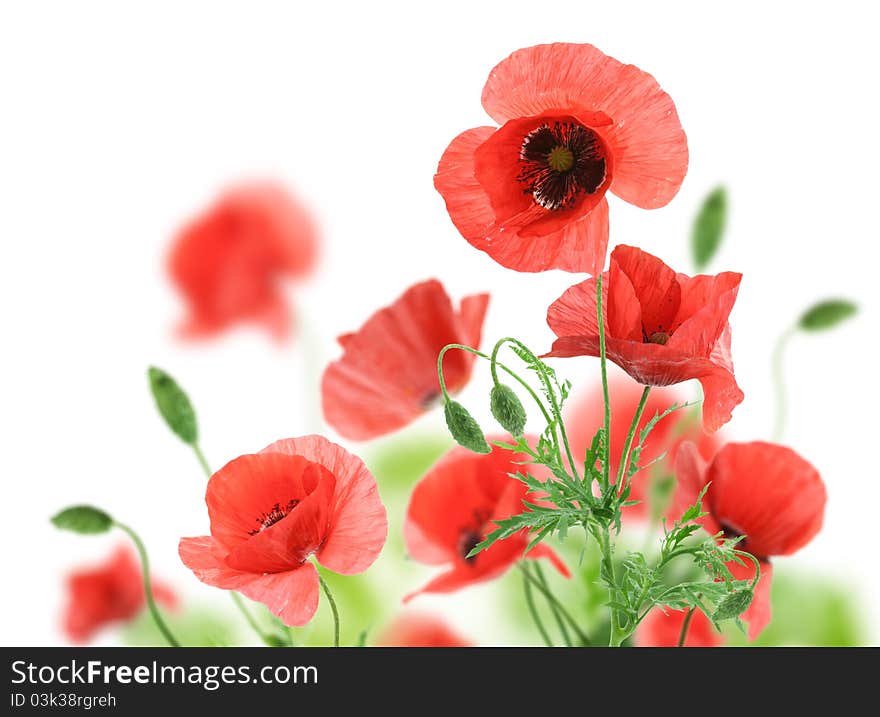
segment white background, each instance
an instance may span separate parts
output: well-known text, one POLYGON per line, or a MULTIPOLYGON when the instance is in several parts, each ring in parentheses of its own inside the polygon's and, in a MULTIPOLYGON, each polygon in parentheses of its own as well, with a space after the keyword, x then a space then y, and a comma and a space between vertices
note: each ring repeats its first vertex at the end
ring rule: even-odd
MULTIPOLYGON (((298 345, 280 349, 259 333, 244 331, 198 349, 177 344, 170 332, 182 309, 163 274, 162 258, 173 230, 230 181, 251 176, 275 176, 295 187, 319 214, 326 236, 319 274, 294 297, 328 359, 337 355, 332 341, 417 280, 437 275, 455 296, 488 289, 493 295, 485 339, 514 333, 540 349, 550 345, 544 310, 576 277, 558 272, 530 275, 506 271, 458 237, 431 182, 446 143, 467 127, 490 123, 479 102, 488 71, 513 49, 550 40, 586 42, 652 73, 673 97, 690 141, 691 164, 681 192, 669 207, 648 213, 612 199, 612 243, 634 243, 688 272, 687 232, 697 203, 717 181, 730 187, 732 213, 726 242, 711 270, 734 269, 746 274, 733 318, 736 375, 747 396, 725 434, 740 441, 767 437, 772 426, 769 357, 775 337, 813 300, 834 294, 855 298, 861 306, 860 317, 833 333, 794 339, 786 369, 793 392, 787 441, 820 468, 830 493, 825 530, 791 561, 852 581, 877 632, 880 594, 876 534, 880 487, 876 458, 878 289, 877 268, 880 117, 877 104, 877 24, 868 3, 520 2, 465 3, 65 2, 3 3, 0 21, 0 304, 2 308, 2 426, 3 644, 56 644, 62 573, 106 553, 110 542, 56 533, 46 518, 70 502, 94 502, 143 531, 158 573, 200 595, 206 592, 176 560, 177 538, 205 532, 204 485, 194 460, 157 419, 144 380, 147 363, 165 366, 181 379, 198 404, 207 455, 216 464, 307 428, 302 358, 298 345)), ((477 639, 489 630, 477 611, 458 610, 455 622, 477 639)), ((596 362, 575 360, 562 370, 578 383, 595 381, 596 362)), ((485 390, 482 373, 466 396, 485 390)), ((461 596, 432 604, 458 605, 461 596)))

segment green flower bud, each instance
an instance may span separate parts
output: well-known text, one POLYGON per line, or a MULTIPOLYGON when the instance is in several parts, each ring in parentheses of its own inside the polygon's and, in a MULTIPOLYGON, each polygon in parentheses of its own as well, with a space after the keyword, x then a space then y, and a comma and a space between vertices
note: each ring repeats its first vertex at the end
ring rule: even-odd
POLYGON ((447 425, 452 436, 460 445, 476 453, 487 454, 491 452, 491 448, 486 441, 483 433, 478 423, 459 402, 449 399, 444 406, 444 412, 447 425))
POLYGON ((150 387, 158 409, 170 429, 186 443, 193 446, 198 440, 197 422, 194 409, 187 395, 170 375, 156 367, 150 367, 148 371, 150 387))
POLYGON ((113 519, 105 512, 91 506, 72 506, 63 510, 51 518, 51 522, 59 529, 66 530, 81 534, 96 534, 107 532, 113 526, 113 519))
POLYGON ((494 386, 490 395, 490 404, 492 415, 505 430, 515 437, 523 436, 526 420, 526 412, 519 398, 509 386, 499 383, 494 386))
POLYGON ((825 300, 814 305, 801 316, 798 326, 803 330, 810 331, 820 331, 833 328, 857 313, 857 306, 852 302, 845 300, 825 300))
POLYGON ((735 618, 742 614, 750 605, 753 599, 753 591, 748 588, 730 593, 723 598, 719 603, 713 615, 713 621, 717 623, 727 619, 735 618))

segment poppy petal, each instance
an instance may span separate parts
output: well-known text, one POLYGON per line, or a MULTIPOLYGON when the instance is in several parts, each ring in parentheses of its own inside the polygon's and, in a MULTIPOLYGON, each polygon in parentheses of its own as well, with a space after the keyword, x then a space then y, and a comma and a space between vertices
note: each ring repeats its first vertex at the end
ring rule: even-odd
POLYGON ((675 321, 675 330, 667 344, 670 348, 694 355, 709 356, 728 324, 728 319, 736 299, 742 275, 734 272, 724 272, 716 276, 700 275, 692 278, 679 274, 678 281, 682 286, 682 300, 675 321))
POLYGON ((317 570, 311 562, 305 562, 297 569, 284 572, 259 575, 252 574, 252 580, 240 588, 239 592, 251 599, 262 603, 287 626, 303 626, 311 620, 317 610, 319 598, 319 582, 317 570))
MULTIPOLYGON (((673 515, 677 518, 683 514, 686 510, 696 503, 699 494, 706 485, 706 477, 707 465, 695 443, 688 441, 681 444, 678 448, 675 455, 674 471, 676 476, 677 486, 673 501, 673 515)), ((710 513, 698 521, 710 535, 715 535, 720 531, 721 527, 711 512, 705 511, 710 513)))
POLYGON ((611 189, 624 200, 644 208, 654 208, 666 205, 676 194, 686 173, 688 161, 687 141, 673 102, 652 76, 631 65, 625 65, 587 44, 555 43, 517 50, 493 69, 483 90, 482 101, 487 112, 499 125, 518 117, 528 117, 568 108, 575 114, 578 109, 602 112, 613 120, 613 124, 602 128, 602 135, 610 146, 614 159, 614 178, 611 189))
MULTIPOLYGON (((476 176, 475 153, 496 131, 490 127, 481 127, 465 131, 453 140, 442 156, 434 180, 435 187, 443 197, 450 217, 461 235, 474 247, 489 254, 494 260, 508 268, 525 272, 535 272, 555 268, 567 271, 598 273, 604 264, 609 232, 607 201, 602 197, 587 214, 545 235, 538 241, 533 237, 519 235, 519 229, 536 217, 514 219, 510 227, 498 221, 489 196, 476 176)), ((538 214, 547 212, 536 205, 538 214)))
POLYGON ((824 483, 815 468, 791 449, 780 445, 762 442, 726 444, 716 455, 708 469, 707 478, 712 484, 707 496, 713 515, 731 530, 746 536, 744 549, 760 557, 792 554, 808 543, 819 531, 823 522, 826 493, 824 483))
MULTIPOLYGON (((464 342, 479 334, 476 319, 484 314, 488 295, 482 295, 463 302, 460 315, 454 311, 451 300, 439 280, 429 280, 412 286, 391 305, 374 313, 357 333, 343 336, 344 354, 326 369, 322 379, 322 404, 326 419, 339 433, 352 440, 368 440, 404 427, 431 407, 440 393, 437 371, 437 355, 446 344, 464 342)), ((467 382, 475 358, 467 352, 453 350, 444 360, 444 373, 449 391, 457 391, 467 382)))
POLYGON ((327 469, 335 478, 335 488, 325 543, 316 553, 319 562, 332 571, 346 575, 363 572, 376 560, 384 545, 387 534, 387 515, 379 494, 375 479, 361 459, 318 434, 303 437, 279 440, 264 449, 261 454, 281 454, 298 455, 327 469))
MULTIPOLYGON (((675 272, 656 257, 634 247, 620 245, 615 248, 610 257, 609 284, 612 292, 616 292, 619 286, 626 287, 630 285, 641 309, 641 331, 649 337, 656 332, 672 333, 673 326, 681 301, 682 291, 675 272), (623 281, 624 275, 628 281, 623 281)), ((609 302, 610 308, 632 303, 627 296, 613 295, 609 302)), ((624 334, 614 328, 611 322, 613 335, 619 338, 642 339, 641 335, 624 334)))

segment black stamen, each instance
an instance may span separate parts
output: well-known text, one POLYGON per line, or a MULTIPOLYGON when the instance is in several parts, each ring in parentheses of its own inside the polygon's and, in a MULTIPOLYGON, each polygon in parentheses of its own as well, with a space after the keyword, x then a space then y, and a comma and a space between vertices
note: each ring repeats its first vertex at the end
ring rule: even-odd
POLYGON ((296 507, 300 501, 296 499, 292 499, 282 506, 280 502, 275 504, 269 511, 263 513, 256 520, 260 527, 256 529, 249 531, 249 535, 255 535, 270 527, 284 518, 296 507))
POLYGON ((550 211, 572 206, 582 194, 592 194, 603 184, 606 174, 606 164, 601 143, 597 135, 591 130, 574 122, 547 123, 533 130, 524 138, 520 154, 521 171, 517 179, 524 187, 524 192, 532 195, 536 203, 550 211))
POLYGON ((483 540, 480 534, 472 530, 468 530, 461 534, 459 541, 459 554, 469 563, 476 560, 477 556, 469 556, 469 553, 483 540))

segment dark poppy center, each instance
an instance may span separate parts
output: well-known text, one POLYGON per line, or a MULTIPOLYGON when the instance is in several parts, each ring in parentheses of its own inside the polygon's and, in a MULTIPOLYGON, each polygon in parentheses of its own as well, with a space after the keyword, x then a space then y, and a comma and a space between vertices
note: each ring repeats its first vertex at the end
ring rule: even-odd
POLYGON ((666 345, 670 338, 670 334, 662 331, 653 332, 649 337, 647 337, 646 343, 650 343, 662 345, 666 345))
POLYGON ((296 499, 292 499, 285 503, 278 502, 274 504, 270 510, 263 513, 255 521, 260 525, 256 529, 249 531, 249 535, 255 535, 277 523, 283 519, 297 506, 300 501, 296 499))
POLYGON ((606 175, 606 163, 602 144, 595 132, 573 121, 557 121, 543 124, 525 135, 520 152, 520 172, 516 180, 524 187, 524 192, 532 195, 535 202, 548 210, 564 209, 573 205, 582 195, 595 193, 604 182, 606 175))
MULTIPOLYGON (((725 538, 732 539, 737 538, 743 535, 743 533, 727 524, 721 521, 720 526, 723 532, 725 538)), ((754 553, 749 546, 748 538, 746 537, 736 545, 736 549, 751 553, 760 560, 764 560, 766 557, 754 553)))
POLYGON ((478 533, 469 529, 461 535, 459 541, 459 555, 468 562, 476 561, 477 555, 469 557, 469 553, 482 541, 482 536, 478 533))

